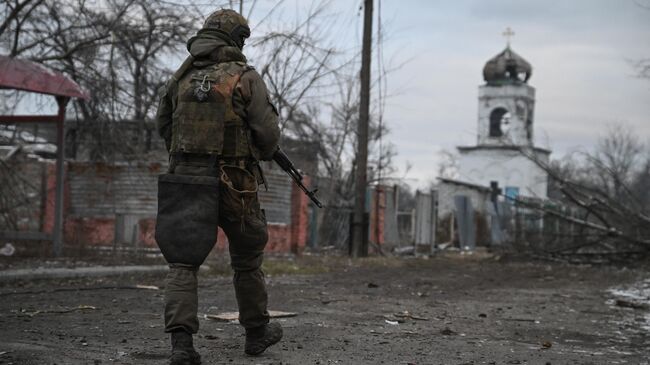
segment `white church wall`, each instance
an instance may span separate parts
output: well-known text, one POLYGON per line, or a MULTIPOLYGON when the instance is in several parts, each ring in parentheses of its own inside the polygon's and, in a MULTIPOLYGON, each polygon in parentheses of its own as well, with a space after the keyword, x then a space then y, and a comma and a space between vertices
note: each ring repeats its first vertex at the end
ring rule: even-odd
MULTIPOLYGON (((459 179, 465 181, 482 186, 489 187, 491 181, 497 181, 501 188, 514 187, 519 188, 519 194, 523 196, 542 198, 547 198, 547 174, 539 166, 516 150, 498 149, 480 149, 461 151, 459 163, 459 179)), ((538 153, 538 158, 544 162, 548 162, 548 154, 538 153)))
MULTIPOLYGON (((539 161, 547 164, 550 151, 534 147, 534 124, 535 88, 527 84, 532 72, 532 66, 508 46, 505 50, 488 61, 482 71, 486 84, 479 86, 478 109, 477 144, 473 146, 457 147, 461 155, 458 162, 459 175, 454 184, 472 188, 479 191, 486 191, 482 187, 489 188, 491 182, 496 181, 504 194, 546 199, 548 195, 548 174, 534 162, 522 154, 519 149, 523 148, 534 153, 539 161)), ((453 191, 447 194, 443 191, 440 196, 441 211, 450 210, 443 204, 453 205, 453 191)), ((453 188, 443 187, 448 190, 453 188)))
POLYGON ((475 211, 481 214, 485 214, 487 207, 487 203, 489 199, 489 194, 487 191, 483 191, 473 188, 457 184, 442 181, 437 185, 438 197, 438 215, 439 219, 443 219, 455 211, 454 198, 457 195, 467 195, 472 202, 473 207, 475 211))

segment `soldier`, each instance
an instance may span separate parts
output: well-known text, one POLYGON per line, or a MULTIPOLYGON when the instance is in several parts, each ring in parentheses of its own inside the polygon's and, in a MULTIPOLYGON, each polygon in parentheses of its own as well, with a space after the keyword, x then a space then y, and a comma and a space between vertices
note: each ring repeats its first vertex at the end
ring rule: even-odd
POLYGON ((216 241, 217 224, 224 230, 229 242, 229 249, 234 276, 233 282, 239 310, 239 321, 246 331, 245 354, 258 355, 282 338, 282 329, 278 323, 269 323, 264 275, 260 268, 268 236, 265 216, 257 197, 258 186, 264 182, 258 160, 272 160, 278 148, 280 134, 277 111, 270 101, 264 81, 254 69, 247 65, 242 49, 250 33, 246 19, 235 11, 223 9, 212 13, 198 32, 187 43, 190 56, 161 91, 161 99, 157 115, 158 129, 170 154, 170 171, 159 178, 159 210, 155 238, 170 266, 166 282, 165 299, 165 332, 171 333, 172 353, 170 361, 172 365, 200 364, 200 356, 193 347, 192 335, 198 332, 197 271, 216 241))

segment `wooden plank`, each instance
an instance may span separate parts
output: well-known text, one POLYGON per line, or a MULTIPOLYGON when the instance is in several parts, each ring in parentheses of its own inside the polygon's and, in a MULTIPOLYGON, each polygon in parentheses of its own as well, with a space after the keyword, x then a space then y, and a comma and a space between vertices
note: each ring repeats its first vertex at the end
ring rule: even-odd
MULTIPOLYGON (((228 322, 233 321, 237 321, 239 316, 239 312, 225 312, 214 315, 210 314, 206 314, 204 318, 219 321, 228 322)), ((272 310, 268 311, 271 318, 284 318, 293 317, 297 316, 297 313, 293 312, 275 311, 272 310)))

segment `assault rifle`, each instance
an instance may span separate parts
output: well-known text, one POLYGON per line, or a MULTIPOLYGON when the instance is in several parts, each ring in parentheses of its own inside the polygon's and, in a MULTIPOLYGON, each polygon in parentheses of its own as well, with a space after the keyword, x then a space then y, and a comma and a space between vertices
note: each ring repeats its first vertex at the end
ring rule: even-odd
POLYGON ((311 191, 302 183, 303 176, 297 168, 293 164, 286 154, 280 149, 278 149, 273 156, 273 160, 291 177, 296 184, 320 209, 324 206, 322 204, 315 195, 318 189, 315 189, 311 191))

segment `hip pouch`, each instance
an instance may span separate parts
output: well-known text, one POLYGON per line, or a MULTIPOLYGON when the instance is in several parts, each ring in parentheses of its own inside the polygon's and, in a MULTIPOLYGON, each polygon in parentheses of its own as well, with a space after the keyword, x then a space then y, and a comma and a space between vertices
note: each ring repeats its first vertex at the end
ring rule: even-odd
POLYGON ((217 234, 219 215, 219 178, 209 176, 196 176, 172 174, 161 174, 158 180, 158 212, 155 233, 155 239, 165 259, 170 263, 177 263, 198 266, 202 264, 217 241, 217 234))
POLYGON ((226 165, 221 168, 222 202, 221 208, 223 217, 230 221, 240 221, 241 226, 240 230, 243 232, 245 228, 246 217, 250 215, 253 211, 253 205, 256 201, 258 186, 258 182, 254 175, 244 168, 232 165, 226 165))

